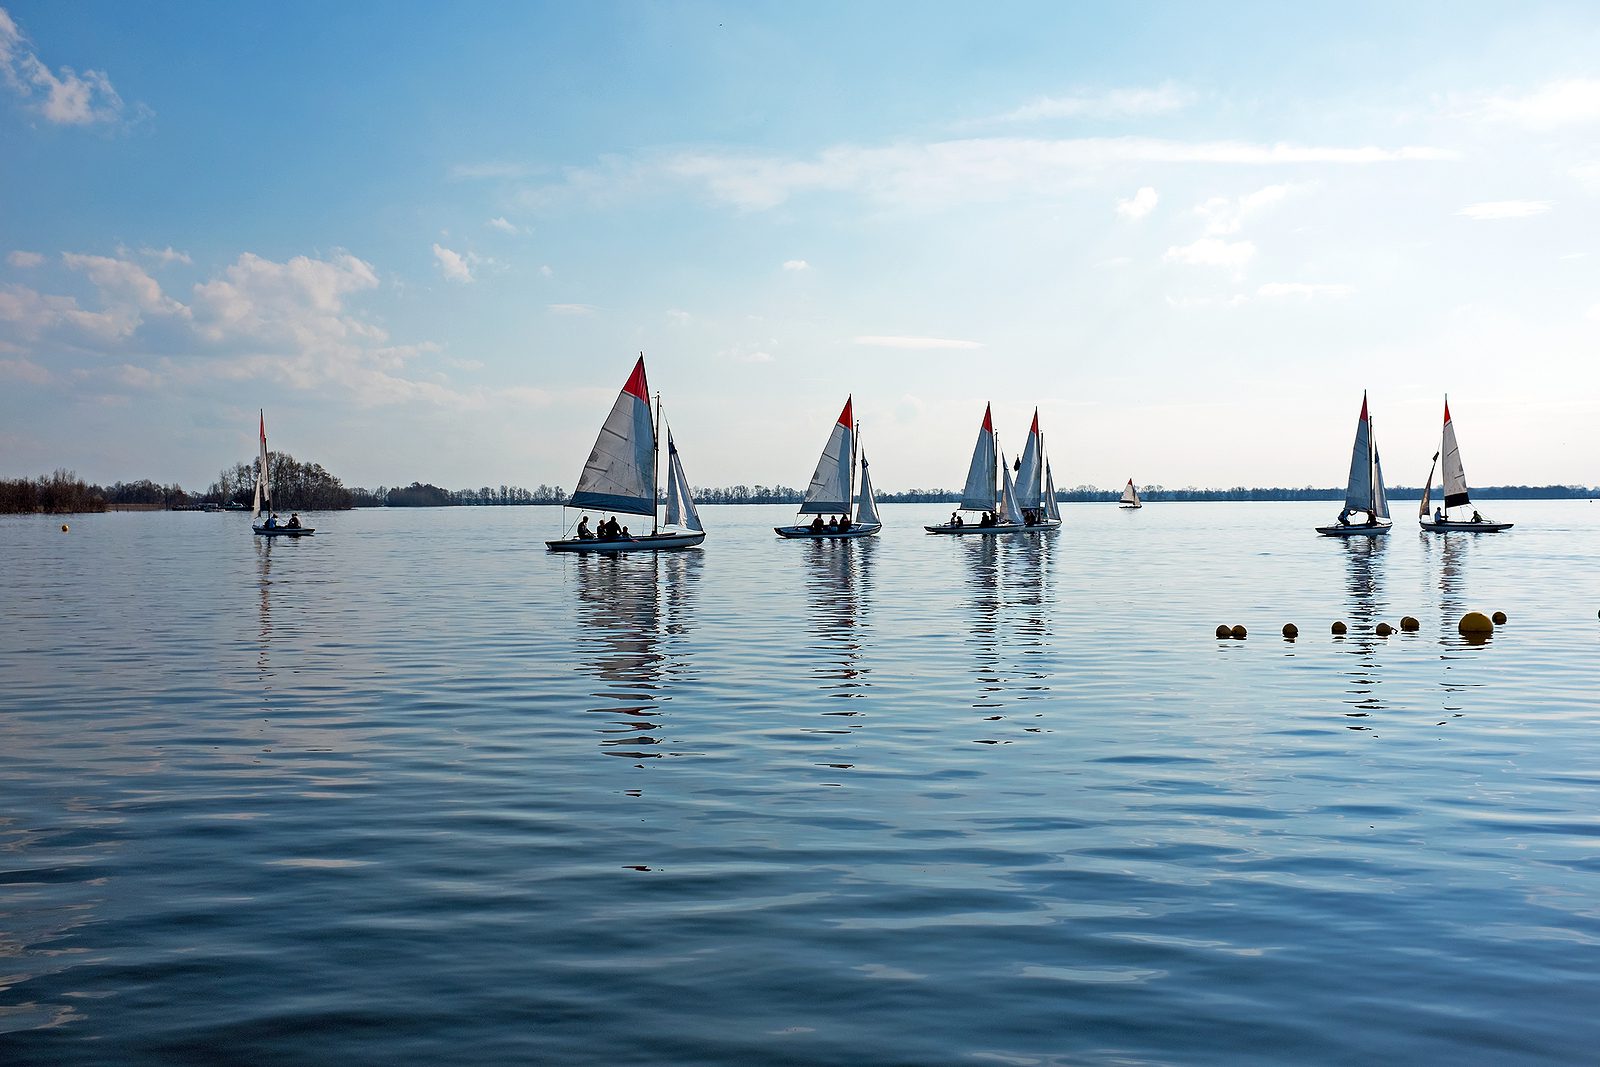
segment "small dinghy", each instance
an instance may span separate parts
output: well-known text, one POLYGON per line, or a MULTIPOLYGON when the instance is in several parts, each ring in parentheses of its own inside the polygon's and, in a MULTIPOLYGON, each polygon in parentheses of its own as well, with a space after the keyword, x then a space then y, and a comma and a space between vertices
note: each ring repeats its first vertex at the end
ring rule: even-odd
POLYGON ((1119 509, 1136 509, 1143 507, 1132 479, 1130 478, 1119 501, 1119 509))
POLYGON ((791 539, 833 540, 867 537, 879 533, 882 528, 872 489, 867 461, 863 453, 860 458, 860 489, 855 490, 856 443, 859 436, 859 424, 853 422, 852 399, 848 399, 831 431, 798 513, 816 516, 811 522, 773 528, 779 536, 791 539), (855 518, 850 520, 850 504, 853 497, 856 505, 855 518), (824 523, 823 515, 838 516, 824 523))
POLYGON ((1442 482, 1443 505, 1429 514, 1434 466, 1430 468, 1419 507, 1419 524, 1422 529, 1432 532, 1468 532, 1483 533, 1498 532, 1512 528, 1513 523, 1484 519, 1475 508, 1468 517, 1460 510, 1452 517, 1452 509, 1465 509, 1471 505, 1464 470, 1446 396, 1441 448, 1433 457, 1434 465, 1443 457, 1442 482))
POLYGON ((259 411, 259 449, 252 516, 252 528, 255 534, 270 537, 300 537, 314 534, 314 528, 299 525, 297 516, 291 519, 293 525, 281 524, 274 513, 271 497, 270 460, 264 426, 264 411, 259 411), (264 511, 268 517, 263 521, 258 521, 264 511))
POLYGON ((669 429, 667 435, 668 476, 664 523, 657 523, 660 400, 658 395, 653 419, 642 353, 601 429, 568 507, 590 509, 614 516, 591 533, 582 519, 575 536, 545 542, 552 552, 617 553, 688 548, 700 545, 706 537, 669 429), (650 516, 653 531, 635 536, 615 521, 614 514, 650 516), (661 530, 662 524, 675 529, 661 530))
POLYGON ((1355 438, 1344 506, 1335 525, 1316 527, 1318 534, 1338 537, 1387 535, 1392 528, 1376 442, 1365 391, 1355 438), (1357 512, 1366 512, 1366 522, 1350 522, 1357 512))
POLYGON ((949 523, 924 526, 928 533, 961 535, 970 534, 987 535, 1021 532, 1027 528, 1017 502, 1011 470, 999 452, 991 415, 990 406, 986 404, 985 412, 973 453, 968 476, 958 509, 949 523), (982 520, 968 523, 959 515, 962 510, 982 513, 982 520), (997 493, 997 471, 1000 476, 997 493))

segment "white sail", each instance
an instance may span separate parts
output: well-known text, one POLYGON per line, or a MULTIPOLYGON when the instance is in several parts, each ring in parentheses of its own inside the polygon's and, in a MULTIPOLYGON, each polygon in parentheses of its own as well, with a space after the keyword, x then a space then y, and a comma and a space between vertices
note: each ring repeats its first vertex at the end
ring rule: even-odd
POLYGON ((1429 509, 1431 501, 1431 490, 1432 480, 1439 456, 1439 452, 1436 452, 1430 465, 1430 470, 1424 484, 1418 512, 1420 518, 1425 520, 1429 518, 1429 509))
POLYGON ((1345 502, 1345 507, 1353 511, 1373 511, 1373 466, 1370 442, 1370 426, 1365 392, 1354 441, 1345 502))
POLYGON ((1035 509, 1039 507, 1042 494, 1042 469, 1041 465, 1042 451, 1038 420, 1038 413, 1036 409, 1020 463, 1017 469, 1015 482, 1017 503, 1020 508, 1035 509))
POLYGON ((668 477, 666 494, 665 525, 676 526, 699 532, 704 531, 688 483, 683 472, 681 462, 669 429, 668 434, 668 477))
POLYGON ((1381 458, 1376 445, 1375 430, 1369 419, 1369 439, 1372 448, 1373 468, 1373 490, 1371 510, 1374 518, 1381 520, 1388 519, 1390 515, 1381 466, 1381 458))
POLYGON ((860 478, 857 496, 855 523, 860 524, 877 524, 881 523, 870 477, 868 462, 863 450, 860 460, 860 478))
POLYGON ((264 425, 264 411, 258 411, 260 419, 259 428, 259 449, 258 464, 252 512, 252 518, 259 518, 264 508, 270 516, 272 509, 270 479, 270 464, 264 425))
POLYGON ((1061 517, 1057 497, 1057 493, 1050 465, 1047 459, 1045 465, 1045 488, 1042 503, 1045 518, 1050 521, 1059 521, 1061 517))
POLYGON ((1019 525, 1025 524, 1017 501, 1015 487, 1012 479, 1010 467, 1005 464, 1003 454, 1000 465, 1002 474, 1002 489, 998 519, 1002 524, 1019 525))
POLYGON ((851 485, 851 467, 853 460, 853 420, 851 399, 847 399, 844 409, 832 429, 799 510, 800 514, 847 514, 850 509, 851 485))
POLYGON ((1141 502, 1139 498, 1133 481, 1130 478, 1121 497, 1121 503, 1135 506, 1139 506, 1141 502))
POLYGON ((1442 478, 1445 510, 1466 505, 1470 502, 1469 492, 1455 433, 1446 398, 1442 439, 1442 478))
POLYGON ((606 420, 582 472, 569 506, 630 514, 655 515, 655 432, 650 413, 644 361, 641 355, 606 420))
POLYGON ((994 511, 996 506, 996 450, 990 410, 986 404, 985 415, 976 441, 970 466, 960 505, 963 510, 994 511))

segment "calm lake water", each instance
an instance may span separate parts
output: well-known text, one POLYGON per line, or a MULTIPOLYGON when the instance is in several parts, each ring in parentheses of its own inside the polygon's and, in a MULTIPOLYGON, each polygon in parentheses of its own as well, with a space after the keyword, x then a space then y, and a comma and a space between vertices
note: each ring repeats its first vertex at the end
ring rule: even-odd
POLYGON ((1059 533, 994 540, 923 535, 949 508, 887 505, 881 538, 834 545, 777 540, 788 507, 707 507, 704 550, 619 560, 548 555, 556 508, 320 513, 314 538, 267 544, 236 514, 122 514, 0 521, 0 1064, 325 1064, 1584 1063, 1600 1048, 1600 507, 1586 502, 1492 502, 1492 513, 1519 523, 1507 534, 1422 536, 1404 506, 1388 541, 1343 543, 1311 532, 1338 504, 1067 505, 1059 533), (1467 609, 1510 615, 1488 643, 1467 645, 1455 624, 1467 609), (1422 630, 1380 640, 1372 627, 1409 613, 1422 630), (1245 624, 1247 641, 1217 641, 1218 622, 1245 624))

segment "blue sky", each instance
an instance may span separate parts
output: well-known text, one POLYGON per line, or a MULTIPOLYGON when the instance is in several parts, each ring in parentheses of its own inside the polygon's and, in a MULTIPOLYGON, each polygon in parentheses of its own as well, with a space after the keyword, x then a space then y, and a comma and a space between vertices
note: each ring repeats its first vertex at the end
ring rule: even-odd
POLYGON ((1368 389, 1389 479, 1414 485, 1427 470, 1447 389, 1472 484, 1600 481, 1600 8, 1592 4, 603 4, 429 5, 10 3, 0 16, 0 477, 67 467, 94 481, 151 476, 198 488, 253 451, 256 407, 266 408, 271 443, 366 487, 421 479, 449 486, 572 484, 612 398, 643 349, 693 483, 803 485, 846 393, 852 393, 881 489, 959 485, 985 400, 1011 453, 1037 403, 1060 485, 1333 485, 1342 480, 1362 389, 1368 389))

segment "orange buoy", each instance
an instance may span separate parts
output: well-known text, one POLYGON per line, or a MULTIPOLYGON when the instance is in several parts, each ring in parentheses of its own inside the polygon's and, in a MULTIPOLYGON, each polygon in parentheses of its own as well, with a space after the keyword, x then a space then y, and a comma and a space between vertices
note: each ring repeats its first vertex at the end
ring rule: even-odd
POLYGON ((1290 640, 1294 640, 1298 635, 1298 627, 1293 623, 1286 623, 1282 629, 1282 633, 1285 639, 1290 640))
POLYGON ((1231 637, 1236 640, 1242 640, 1246 638, 1247 634, 1246 628, 1242 625, 1235 625, 1230 629, 1231 637))
POLYGON ((1503 625, 1507 622, 1507 615, 1502 611, 1495 611, 1492 616, 1493 623, 1498 626, 1503 625))
POLYGON ((1402 631, 1413 632, 1418 631, 1420 627, 1420 623, 1415 617, 1409 616, 1403 616, 1400 626, 1402 631))
POLYGON ((1332 625, 1331 631, 1334 636, 1344 636, 1347 632, 1347 627, 1345 623, 1341 621, 1335 621, 1332 625))
POLYGON ((1226 624, 1220 624, 1216 627, 1215 636, 1220 639, 1228 639, 1231 635, 1231 628, 1226 624))
POLYGON ((1380 622, 1375 628, 1375 634, 1380 637, 1386 637, 1395 632, 1393 628, 1385 622, 1380 622))
POLYGON ((1468 612, 1460 621, 1458 625, 1458 632, 1465 636, 1478 636, 1491 634, 1494 629, 1494 624, 1489 617, 1479 612, 1468 612))

